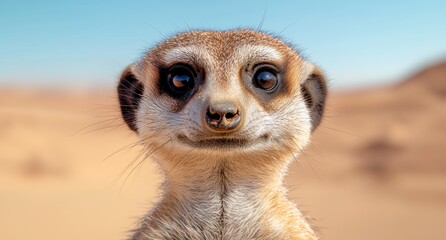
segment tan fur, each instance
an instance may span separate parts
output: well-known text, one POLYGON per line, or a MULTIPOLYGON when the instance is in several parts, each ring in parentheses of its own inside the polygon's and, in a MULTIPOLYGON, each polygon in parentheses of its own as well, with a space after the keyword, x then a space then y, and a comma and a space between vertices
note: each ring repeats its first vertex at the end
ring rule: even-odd
POLYGON ((289 164, 309 142, 312 129, 312 109, 306 105, 301 92, 301 86, 311 74, 322 75, 314 65, 302 59, 295 50, 276 38, 251 30, 219 31, 196 31, 179 34, 151 49, 144 58, 129 67, 130 71, 145 87, 135 118, 138 134, 147 147, 147 152, 160 166, 166 178, 162 187, 162 198, 145 217, 130 239, 135 240, 154 239, 317 239, 316 235, 300 211, 286 197, 286 189, 281 185, 289 164), (181 141, 179 136, 194 141, 216 138, 203 127, 203 110, 208 102, 229 100, 241 105, 243 121, 241 127, 229 135, 249 140, 247 146, 233 149, 217 148, 195 148, 181 141), (195 94, 188 101, 180 102, 159 91, 160 69, 179 62, 187 63, 203 70, 205 78, 195 94), (246 70, 255 64, 265 62, 274 64, 282 73, 283 88, 275 95, 264 96, 251 86, 246 70))

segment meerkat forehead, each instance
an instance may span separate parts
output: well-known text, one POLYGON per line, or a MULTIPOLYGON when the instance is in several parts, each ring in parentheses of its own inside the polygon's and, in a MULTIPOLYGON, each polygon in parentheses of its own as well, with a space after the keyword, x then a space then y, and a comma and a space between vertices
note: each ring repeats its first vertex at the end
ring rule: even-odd
POLYGON ((269 61, 283 64, 291 62, 300 65, 304 65, 304 62, 295 49, 279 39, 270 35, 252 30, 244 30, 214 31, 192 31, 178 34, 166 40, 149 51, 145 59, 147 61, 162 65, 167 65, 179 62, 197 62, 202 65, 213 62, 217 64, 226 63, 245 63, 251 60, 262 61, 269 61))
POLYGON ((181 33, 165 41, 153 49, 153 52, 157 55, 165 55, 168 51, 179 47, 196 46, 205 49, 216 58, 224 58, 241 46, 264 46, 262 47, 273 49, 283 54, 283 57, 289 57, 288 54, 294 50, 287 44, 277 38, 267 34, 251 30, 231 30, 229 31, 194 31, 181 33))

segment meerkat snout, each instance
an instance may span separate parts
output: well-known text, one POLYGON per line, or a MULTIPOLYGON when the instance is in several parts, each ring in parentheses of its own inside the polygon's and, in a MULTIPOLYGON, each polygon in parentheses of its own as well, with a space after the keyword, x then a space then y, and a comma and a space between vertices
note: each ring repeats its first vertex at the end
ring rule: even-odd
POLYGON ((233 102, 229 101, 225 101, 223 102, 211 103, 206 111, 205 117, 206 125, 210 127, 212 130, 221 131, 228 131, 236 129, 239 125, 242 119, 242 115, 241 108, 233 102))
POLYGON ((282 182, 288 165, 310 141, 311 135, 321 121, 326 103, 327 87, 325 77, 319 68, 306 60, 292 47, 279 39, 270 35, 251 30, 233 30, 229 31, 194 31, 182 33, 168 39, 149 50, 143 58, 127 67, 122 74, 117 89, 123 119, 131 130, 135 131, 148 151, 147 155, 156 161, 165 176, 161 201, 152 209, 132 236, 131 240, 156 239, 244 239, 284 240, 289 239, 318 239, 303 214, 286 197, 286 191, 282 182))

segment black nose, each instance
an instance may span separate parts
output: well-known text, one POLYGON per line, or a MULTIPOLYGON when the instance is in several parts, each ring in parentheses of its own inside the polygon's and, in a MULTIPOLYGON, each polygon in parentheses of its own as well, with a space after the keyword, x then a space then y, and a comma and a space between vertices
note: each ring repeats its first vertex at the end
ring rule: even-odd
POLYGON ((238 127, 241 121, 241 114, 238 106, 231 102, 217 102, 219 103, 210 104, 207 110, 205 118, 206 118, 206 122, 209 127, 214 130, 221 131, 225 131, 232 130, 238 127))

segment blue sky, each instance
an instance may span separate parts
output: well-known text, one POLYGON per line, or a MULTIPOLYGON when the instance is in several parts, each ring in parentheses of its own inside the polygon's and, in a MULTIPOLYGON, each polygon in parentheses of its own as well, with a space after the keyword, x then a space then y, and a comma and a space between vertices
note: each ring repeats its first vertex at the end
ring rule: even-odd
POLYGON ((2 1, 0 3, 0 85, 41 86, 51 85, 62 86, 91 86, 114 85, 120 72, 125 66, 139 57, 146 50, 166 37, 189 28, 196 29, 214 29, 218 30, 242 27, 256 28, 265 14, 262 30, 278 33, 286 40, 295 44, 305 56, 323 68, 329 77, 333 88, 339 89, 389 83, 409 75, 427 64, 446 58, 446 1, 370 1, 366 3, 355 1, 180 1, 22 1, 2 1))

